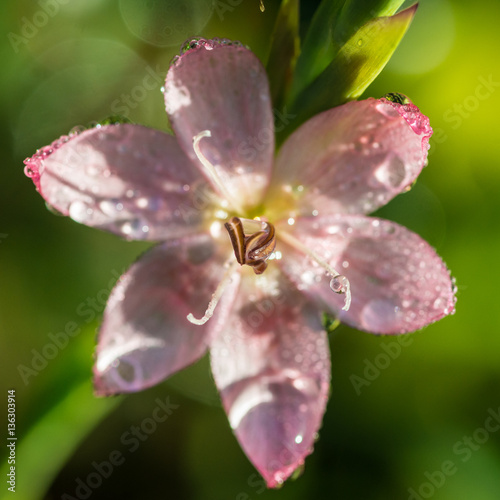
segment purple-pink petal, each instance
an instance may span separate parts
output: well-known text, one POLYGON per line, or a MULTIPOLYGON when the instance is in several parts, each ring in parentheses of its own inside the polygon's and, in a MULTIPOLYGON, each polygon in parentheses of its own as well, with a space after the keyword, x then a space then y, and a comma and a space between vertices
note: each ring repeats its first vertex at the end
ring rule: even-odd
POLYGON ((165 88, 165 102, 172 126, 183 149, 192 159, 196 160, 192 139, 205 130, 211 131, 211 136, 200 140, 200 148, 203 154, 216 168, 217 173, 233 197, 238 199, 241 205, 248 208, 259 204, 269 181, 274 153, 274 128, 268 81, 264 67, 252 52, 240 44, 217 40, 200 40, 189 43, 187 51, 177 58, 168 71, 165 88))
POLYGON ((46 202, 64 215, 68 215, 78 222, 112 232, 128 239, 158 240, 184 235, 198 231, 214 193, 196 168, 183 152, 174 137, 159 131, 132 124, 117 124, 90 129, 77 135, 65 136, 37 152, 33 157, 26 160, 26 172, 32 179, 46 202))
POLYGON ((113 290, 108 302, 99 334, 96 358, 94 369, 96 394, 103 395, 138 391, 153 385, 195 361, 205 353, 213 331, 229 312, 232 294, 230 290, 219 304, 214 316, 205 326, 192 325, 186 318, 190 312, 196 317, 202 316, 220 280, 227 247, 220 248, 209 236, 200 235, 178 240, 172 240, 157 246, 145 253, 122 277, 113 290))
POLYGON ((330 375, 329 347, 317 308, 280 273, 269 267, 264 274, 258 277, 248 275, 243 279, 231 313, 222 331, 215 337, 210 350, 213 374, 232 428, 244 451, 270 487, 276 487, 291 475, 295 469, 303 464, 305 456, 310 454, 327 403, 330 375))
POLYGON ((386 100, 369 98, 363 101, 354 101, 321 113, 308 121, 290 136, 283 146, 278 156, 273 176, 270 196, 285 208, 290 207, 299 214, 306 215, 316 214, 327 215, 338 213, 369 213, 382 206, 413 183, 426 163, 429 138, 432 133, 428 118, 421 114, 416 106, 393 103, 386 100))
POLYGON ((294 226, 282 228, 349 279, 351 285, 352 303, 349 311, 342 311, 344 296, 333 293, 329 286, 330 277, 326 276, 324 269, 302 252, 284 243, 278 244, 283 256, 279 263, 286 274, 296 283, 297 287, 315 299, 324 309, 337 315, 341 321, 361 330, 382 334, 399 334, 417 330, 454 312, 455 296, 454 283, 446 266, 433 248, 418 235, 395 223, 373 217, 338 215, 340 216, 298 218, 294 226))

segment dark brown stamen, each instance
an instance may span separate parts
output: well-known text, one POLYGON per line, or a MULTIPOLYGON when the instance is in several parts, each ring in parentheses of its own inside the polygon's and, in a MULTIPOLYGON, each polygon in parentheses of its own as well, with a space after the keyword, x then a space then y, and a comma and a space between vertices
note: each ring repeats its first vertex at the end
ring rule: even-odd
POLYGON ((248 220, 247 223, 260 224, 262 229, 248 235, 245 235, 242 219, 236 217, 232 217, 229 221, 225 223, 225 227, 229 234, 237 262, 241 265, 250 265, 256 274, 262 274, 267 267, 267 261, 274 251, 276 243, 274 226, 266 222, 253 220, 253 221, 248 220))

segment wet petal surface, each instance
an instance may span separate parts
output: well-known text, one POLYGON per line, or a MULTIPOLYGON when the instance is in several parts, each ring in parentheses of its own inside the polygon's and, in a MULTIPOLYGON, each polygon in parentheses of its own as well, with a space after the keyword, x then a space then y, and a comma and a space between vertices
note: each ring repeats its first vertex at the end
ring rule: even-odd
POLYGON ((303 464, 305 456, 311 453, 315 436, 321 423, 327 400, 330 376, 329 346, 316 307, 275 269, 269 268, 263 275, 243 279, 233 310, 222 332, 215 338, 210 351, 213 374, 232 428, 246 454, 265 479, 269 487, 277 486, 290 476, 295 469, 303 464))
POLYGON ((351 281, 352 302, 349 311, 341 311, 345 297, 332 293, 330 286, 330 277, 326 276, 324 269, 309 257, 282 242, 277 243, 283 254, 279 264, 287 275, 296 283, 297 287, 321 303, 323 308, 332 312, 344 322, 356 328, 374 333, 395 334, 417 330, 453 312, 455 301, 453 281, 446 266, 432 247, 416 234, 397 224, 386 220, 362 216, 333 216, 323 217, 298 218, 294 226, 282 227, 351 281))
MULTIPOLYGON (((221 253, 207 235, 170 241, 157 246, 144 254, 121 278, 111 293, 104 315, 103 323, 99 333, 96 360, 94 368, 96 394, 107 395, 124 392, 134 392, 151 386, 195 361, 205 353, 213 331, 230 310, 230 304, 221 300, 212 320, 203 326, 192 325, 186 317, 189 313, 202 316, 209 301, 220 280, 226 253, 221 253)), ((229 289, 225 297, 229 303, 232 295, 229 289)))
POLYGON ((212 191, 196 168, 182 151, 174 137, 159 131, 136 125, 121 124, 104 126, 85 131, 78 135, 64 137, 39 151, 32 159, 27 160, 27 172, 33 179, 48 204, 78 222, 112 232, 128 239, 149 240, 159 240, 191 233, 198 231, 204 219, 204 211, 209 204, 212 191))
POLYGON ((167 74, 165 89, 166 109, 179 141, 187 154, 194 160, 196 156, 193 149, 193 138, 208 129, 212 136, 201 140, 200 147, 202 153, 216 169, 217 174, 233 197, 246 208, 259 204, 269 180, 274 152, 274 129, 268 82, 265 70, 260 62, 252 52, 239 44, 210 40, 199 40, 187 45, 187 51, 173 63, 167 74))
POLYGON ((419 174, 426 162, 429 138, 432 133, 428 118, 421 114, 416 106, 393 103, 386 100, 372 98, 362 101, 354 101, 319 114, 300 127, 285 143, 279 153, 272 181, 271 197, 276 199, 276 205, 303 215, 319 214, 324 215, 339 213, 370 213, 387 202, 410 186, 419 174))

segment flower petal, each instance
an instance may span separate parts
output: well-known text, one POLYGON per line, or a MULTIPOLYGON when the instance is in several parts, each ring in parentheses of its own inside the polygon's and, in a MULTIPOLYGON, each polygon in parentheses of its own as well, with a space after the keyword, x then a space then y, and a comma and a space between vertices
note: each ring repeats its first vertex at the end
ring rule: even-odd
POLYGON ((31 158, 26 160, 26 172, 34 181, 38 189, 49 205, 78 222, 112 232, 130 239, 158 240, 187 234, 196 231, 203 219, 203 210, 208 203, 211 190, 196 168, 181 150, 174 137, 159 131, 132 124, 117 124, 104 126, 61 138, 51 145, 41 149, 31 158))
POLYGON ((321 214, 326 215, 337 213, 370 213, 409 187, 417 177, 426 162, 429 138, 432 133, 428 118, 421 114, 416 106, 409 104, 403 105, 385 100, 371 98, 363 101, 354 101, 319 114, 308 121, 292 134, 283 146, 278 157, 272 181, 272 197, 276 198, 276 204, 286 210, 297 209, 301 215, 321 214))
POLYGON ((227 190, 245 207, 253 207, 260 202, 269 180, 274 152, 274 128, 269 89, 266 73, 261 63, 251 51, 239 44, 221 40, 209 40, 199 39, 188 43, 183 54, 175 59, 167 74, 165 90, 166 109, 179 141, 185 152, 194 160, 196 156, 193 149, 193 138, 205 130, 210 130, 211 137, 200 140, 200 148, 203 154, 215 167, 227 190))
MULTIPOLYGON (((196 237, 173 240, 157 246, 145 253, 121 278, 111 293, 104 315, 104 319, 99 334, 96 360, 94 368, 96 394, 103 395, 137 391, 151 386, 195 361, 205 353, 207 345, 219 318, 223 319, 230 309, 222 299, 211 321, 202 326, 193 325, 185 318, 190 312, 198 317, 203 316, 209 301, 221 278, 223 263, 226 257, 208 236, 201 235, 196 237)), ((229 290, 225 298, 232 297, 229 290)))
MULTIPOLYGON (((386 220, 362 216, 328 216, 296 219, 294 227, 282 228, 338 271, 347 277, 351 284, 352 304, 348 311, 342 311, 344 296, 333 293, 329 286, 330 278, 326 277, 324 269, 298 249, 281 242, 277 246, 284 256, 279 262, 287 275, 294 280, 298 287, 319 301, 323 307, 337 315, 340 320, 356 328, 374 333, 387 334, 398 334, 417 330, 454 312, 454 283, 446 266, 431 246, 416 234, 397 224, 386 220)), ((281 228, 277 227, 277 235, 281 228)))
POLYGON ((330 373, 329 347, 317 308, 279 273, 269 268, 264 274, 244 279, 224 329, 212 342, 211 357, 213 374, 232 428, 246 454, 271 487, 279 485, 303 464, 305 456, 311 453, 316 433, 320 427, 328 396, 330 373))

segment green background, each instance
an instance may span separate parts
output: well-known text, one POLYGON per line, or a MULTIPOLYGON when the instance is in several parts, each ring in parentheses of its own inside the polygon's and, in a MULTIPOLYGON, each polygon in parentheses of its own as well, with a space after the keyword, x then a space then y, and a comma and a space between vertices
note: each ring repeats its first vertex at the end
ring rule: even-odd
MULTIPOLYGON (((1 450, 5 454, 7 388, 17 390, 17 494, 8 492, 3 468, 0 497, 20 500, 76 498, 77 479, 87 480, 94 466, 119 455, 122 462, 90 492, 88 498, 245 500, 323 498, 386 500, 410 498, 411 487, 423 498, 442 500, 498 500, 500 496, 500 431, 482 431, 490 413, 500 413, 500 314, 499 310, 500 250, 500 138, 498 122, 500 98, 499 35, 500 3, 496 0, 422 0, 413 24, 388 66, 363 95, 379 97, 389 91, 406 93, 430 118, 435 131, 428 163, 414 188, 379 211, 382 216, 397 221, 419 233, 435 247, 457 279, 457 313, 409 337, 393 360, 356 391, 352 376, 364 377, 368 364, 382 361, 380 354, 394 346, 395 338, 382 338, 341 327, 331 335, 332 393, 314 453, 306 460, 305 474, 277 491, 267 491, 233 437, 215 391, 206 359, 155 388, 123 398, 94 399, 89 382, 96 329, 110 285, 148 245, 127 242, 50 213, 23 171, 23 159, 72 128, 120 112, 139 123, 166 130, 168 126, 160 86, 170 60, 186 37, 197 34, 240 39, 265 60, 279 1, 266 1, 266 13, 260 13, 257 0, 242 0, 212 1, 96 0, 56 1, 52 12, 43 16, 42 2, 6 0, 2 3, 0 19, 0 121, 1 133, 0 262, 1 450), (158 400, 178 405, 165 422, 148 428, 158 400), (52 336, 73 326, 81 331, 55 352, 46 350, 52 336), (34 355, 44 350, 54 357, 28 374, 23 367, 32 368, 34 355), (160 76, 154 89, 144 90, 143 78, 151 72, 160 76), (142 425, 151 432, 132 444, 131 429, 142 425), (23 28, 31 37, 19 41, 23 28), (135 95, 127 104, 122 95, 135 95), (29 32, 28 23, 39 23, 29 32)), ((316 4, 303 2, 304 27, 316 4)))

